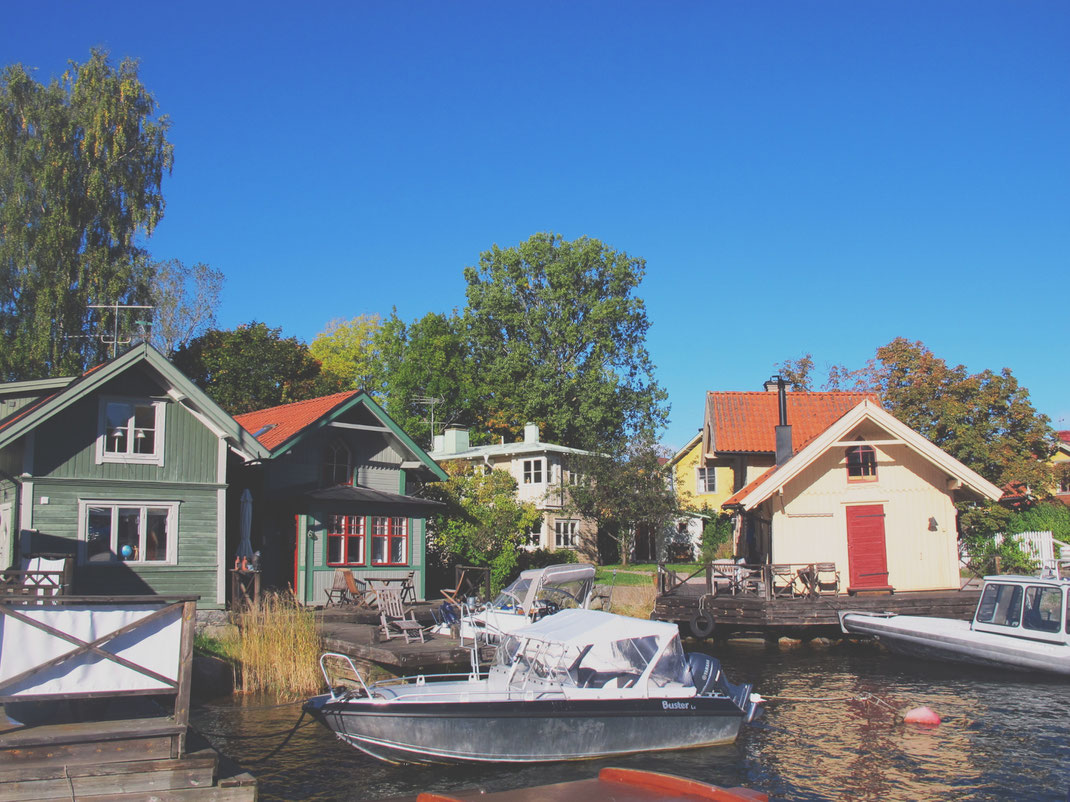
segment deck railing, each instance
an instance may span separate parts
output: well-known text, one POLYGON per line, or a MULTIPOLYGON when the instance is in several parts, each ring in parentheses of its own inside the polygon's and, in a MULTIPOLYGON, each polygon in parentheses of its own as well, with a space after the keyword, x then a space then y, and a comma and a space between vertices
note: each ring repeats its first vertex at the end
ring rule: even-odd
POLYGON ((758 597, 763 599, 790 598, 840 592, 840 577, 836 563, 749 564, 726 561, 711 561, 685 576, 667 568, 663 562, 658 564, 657 588, 659 596, 677 595, 715 595, 726 594, 758 597), (701 574, 705 574, 702 582, 692 581, 701 574))
POLYGON ((0 598, 0 703, 143 695, 174 697, 173 721, 182 728, 172 747, 176 759, 184 750, 185 729, 188 724, 196 596, 53 596, 48 598, 14 595, 0 598))

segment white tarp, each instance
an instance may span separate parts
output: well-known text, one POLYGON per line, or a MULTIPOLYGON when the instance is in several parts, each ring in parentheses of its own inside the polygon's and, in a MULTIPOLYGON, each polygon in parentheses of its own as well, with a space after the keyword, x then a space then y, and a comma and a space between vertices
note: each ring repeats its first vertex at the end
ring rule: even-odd
MULTIPOLYGON (((74 649, 77 645, 7 615, 0 617, 0 694, 25 696, 74 693, 166 690, 169 685, 91 652, 86 652, 35 673, 11 686, 3 685, 4 681, 74 649)), ((182 605, 178 604, 166 614, 116 638, 104 642, 98 647, 175 682, 178 675, 182 627, 182 605)), ((72 606, 66 607, 17 606, 12 609, 29 618, 47 625, 83 642, 92 642, 152 614, 158 607, 72 606)))

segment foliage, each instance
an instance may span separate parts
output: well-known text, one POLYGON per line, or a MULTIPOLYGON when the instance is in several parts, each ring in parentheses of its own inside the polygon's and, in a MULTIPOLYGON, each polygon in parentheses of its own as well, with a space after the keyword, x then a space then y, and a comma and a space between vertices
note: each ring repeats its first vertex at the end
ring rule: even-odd
POLYGON ((734 530, 734 516, 728 513, 711 513, 703 528, 701 543, 701 562, 707 562, 732 556, 726 552, 726 548, 730 548, 732 543, 734 530))
POLYGON ((519 554, 516 568, 517 572, 530 569, 543 568, 552 565, 578 563, 579 559, 577 552, 573 549, 550 549, 540 548, 532 550, 521 550, 519 554))
POLYGON ((40 85, 22 65, 9 66, 0 73, 0 328, 5 346, 0 352, 0 378, 17 379, 76 373, 105 358, 107 349, 94 325, 90 304, 147 302, 149 270, 136 238, 150 235, 163 214, 162 177, 172 169, 173 151, 166 138, 168 118, 154 116, 158 105, 138 78, 138 63, 128 58, 113 68, 105 51, 95 49, 85 64, 70 63, 62 78, 40 85))
POLYGON ((869 368, 871 385, 879 394, 886 408, 900 420, 999 487, 1022 484, 1036 492, 1046 492, 1052 485, 1052 472, 1046 461, 1053 449, 1054 437, 1047 417, 1036 412, 1025 388, 1021 387, 1007 367, 998 373, 988 370, 971 375, 963 365, 951 367, 922 344, 898 338, 877 350, 876 359, 869 368))
POLYGON ((223 273, 203 263, 188 266, 175 258, 154 264, 150 286, 151 302, 154 306, 149 342, 166 356, 187 345, 195 338, 214 326, 216 319, 215 314, 224 280, 223 273))
POLYGON ((609 537, 619 550, 620 559, 626 565, 638 527, 644 527, 659 533, 664 531, 679 511, 675 494, 666 479, 660 460, 667 455, 648 435, 638 434, 629 441, 621 452, 613 455, 594 453, 588 456, 574 455, 570 458, 570 468, 581 475, 584 480, 570 487, 567 506, 575 512, 596 522, 600 534, 609 537))
POLYGON ((353 389, 362 389, 374 396, 379 396, 383 379, 381 373, 382 364, 378 351, 378 334, 382 326, 379 315, 361 315, 348 321, 339 319, 330 321, 324 330, 318 334, 309 346, 310 354, 321 363, 323 371, 346 380, 353 389))
POLYGON ((464 313, 464 326, 478 381, 475 397, 483 403, 472 423, 496 436, 516 437, 526 422, 540 423, 546 441, 581 448, 620 442, 639 430, 654 430, 667 419, 666 395, 653 378, 654 367, 644 344, 649 325, 643 301, 634 294, 645 272, 645 263, 587 237, 567 242, 560 235, 540 233, 515 247, 502 249, 497 246, 481 254, 478 266, 465 268, 467 306, 464 313))
POLYGON ((386 411, 416 441, 429 446, 432 442, 431 415, 432 407, 420 399, 434 399, 435 427, 460 419, 470 424, 475 417, 472 411, 480 402, 474 383, 476 372, 472 364, 461 321, 457 316, 432 313, 406 326, 398 317, 395 310, 383 324, 376 338, 376 349, 380 355, 386 411))
POLYGON ((281 328, 270 328, 265 324, 254 321, 231 330, 212 329, 178 350, 173 357, 174 364, 230 414, 235 415, 345 390, 343 381, 322 372, 319 362, 312 357, 306 346, 295 338, 282 338, 281 328))
POLYGON ((1059 501, 1039 501, 1015 510, 1011 515, 1004 530, 1009 534, 1050 531, 1056 540, 1070 541, 1070 508, 1059 501))
POLYGON ((453 462, 443 465, 449 479, 428 486, 428 496, 444 503, 447 507, 428 521, 428 550, 431 557, 443 564, 465 564, 491 567, 492 588, 495 593, 515 575, 520 556, 522 538, 542 517, 533 504, 517 502, 516 498, 517 482, 507 471, 474 472, 462 463, 453 462))
MULTIPOLYGON (((855 391, 868 389, 868 374, 865 368, 856 370, 852 370, 841 364, 825 364, 825 380, 820 389, 824 391, 855 391)), ((799 391, 814 391, 814 380, 813 373, 815 364, 811 353, 807 353, 800 358, 793 360, 786 360, 776 366, 777 373, 785 379, 792 389, 799 391)))

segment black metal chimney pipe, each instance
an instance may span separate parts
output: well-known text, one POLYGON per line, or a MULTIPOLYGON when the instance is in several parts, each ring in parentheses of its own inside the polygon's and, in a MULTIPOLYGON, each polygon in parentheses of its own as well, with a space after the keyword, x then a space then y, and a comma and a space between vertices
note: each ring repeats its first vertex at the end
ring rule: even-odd
POLYGON ((772 376, 769 381, 765 383, 767 390, 771 390, 774 382, 778 393, 779 425, 776 428, 776 463, 778 467, 790 459, 793 453, 791 427, 787 422, 786 382, 780 374, 772 376))

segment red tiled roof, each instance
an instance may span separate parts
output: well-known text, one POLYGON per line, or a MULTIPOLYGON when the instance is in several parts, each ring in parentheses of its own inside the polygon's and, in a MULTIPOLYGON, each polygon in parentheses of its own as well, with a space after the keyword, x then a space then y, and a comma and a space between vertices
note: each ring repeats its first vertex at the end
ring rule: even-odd
POLYGON ((760 475, 734 494, 722 504, 723 507, 736 505, 758 485, 774 473, 779 466, 774 465, 770 467, 760 475))
POLYGON ((1067 443, 1070 443, 1070 430, 1063 430, 1055 432, 1060 440, 1067 443))
MULTIPOLYGON (((713 448, 719 452, 761 452, 776 453, 775 428, 779 422, 778 393, 770 391, 758 392, 707 392, 707 424, 711 426, 713 448)), ((792 428, 793 452, 797 452, 837 420, 864 400, 880 404, 877 394, 858 392, 787 392, 787 422, 792 428)))
POLYGON ((255 436, 262 445, 272 450, 290 439, 308 426, 314 423, 340 405, 358 394, 360 390, 352 390, 308 400, 291 403, 235 416, 235 420, 245 429, 255 436))

